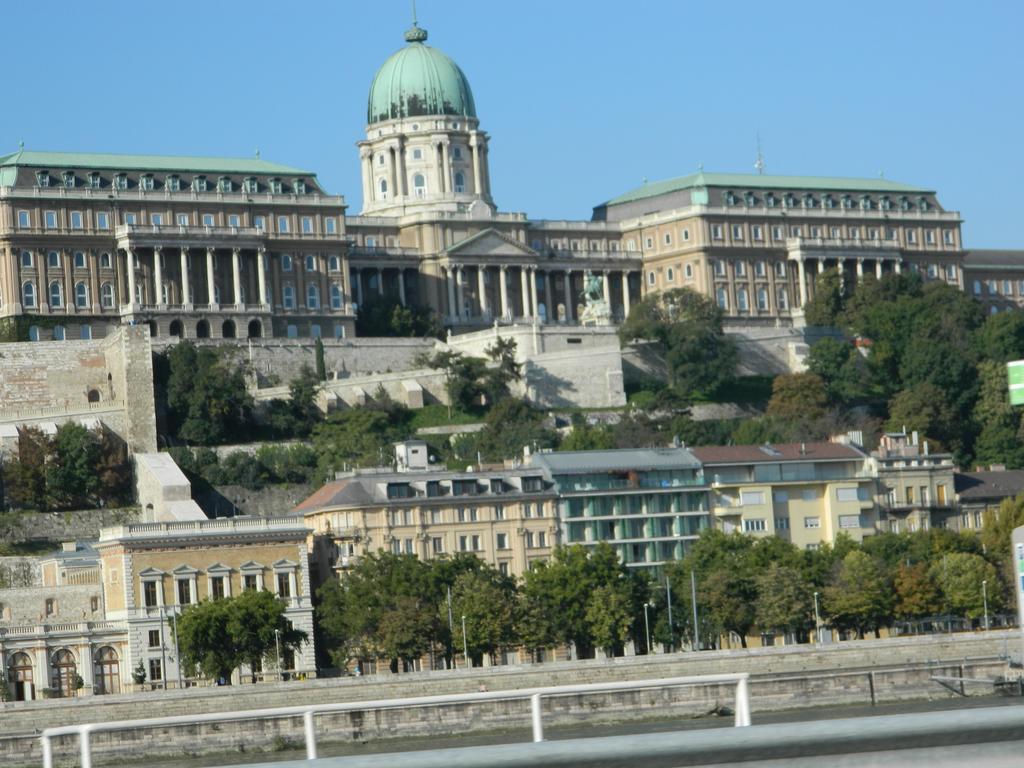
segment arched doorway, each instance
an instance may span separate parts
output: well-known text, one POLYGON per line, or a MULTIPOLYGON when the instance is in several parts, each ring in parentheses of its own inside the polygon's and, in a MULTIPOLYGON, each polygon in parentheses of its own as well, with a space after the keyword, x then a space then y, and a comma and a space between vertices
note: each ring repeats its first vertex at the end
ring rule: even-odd
POLYGON ((150 337, 155 339, 158 335, 158 326, 156 320, 150 320, 147 322, 150 332, 150 337))
POLYGON ((210 338, 210 326, 207 320, 203 319, 198 322, 196 328, 196 338, 210 338))
POLYGON ((94 677, 95 681, 94 692, 99 695, 108 694, 116 694, 121 692, 119 665, 119 660, 116 650, 109 646, 105 646, 96 651, 94 677))
POLYGON ((254 319, 249 322, 248 327, 248 338, 260 338, 262 335, 262 325, 260 321, 254 319))
POLYGON ((169 333, 170 337, 183 338, 183 325, 181 320, 175 319, 169 324, 169 333))
POLYGON ((28 701, 34 699, 33 669, 31 657, 27 653, 20 652, 12 654, 8 668, 8 678, 15 701, 28 701))
POLYGON ((96 389, 89 389, 87 393, 87 399, 88 403, 99 403, 101 399, 100 392, 96 389))
POLYGON ((234 320, 225 320, 222 326, 222 338, 236 338, 236 328, 234 320))
POLYGON ((57 692, 60 697, 73 697, 77 689, 76 685, 77 671, 74 657, 68 649, 62 649, 53 654, 51 669, 51 688, 57 692))

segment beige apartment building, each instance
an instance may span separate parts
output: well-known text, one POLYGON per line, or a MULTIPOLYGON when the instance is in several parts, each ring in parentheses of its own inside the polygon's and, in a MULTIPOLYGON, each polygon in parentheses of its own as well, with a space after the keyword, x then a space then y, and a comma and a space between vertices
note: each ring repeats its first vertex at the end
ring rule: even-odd
POLYGON ((881 529, 896 533, 905 533, 937 527, 955 527, 956 498, 954 484, 955 467, 951 453, 931 451, 927 440, 921 441, 917 432, 910 433, 900 432, 883 434, 878 448, 870 454, 878 477, 878 503, 881 529))
POLYGON ((829 442, 791 444, 768 444, 761 446, 708 446, 689 449, 702 465, 706 482, 710 485, 712 515, 716 526, 727 532, 738 531, 757 536, 777 535, 803 549, 814 549, 827 542, 833 542, 841 532, 858 541, 874 533, 877 527, 875 500, 875 476, 868 455, 853 445, 829 442))

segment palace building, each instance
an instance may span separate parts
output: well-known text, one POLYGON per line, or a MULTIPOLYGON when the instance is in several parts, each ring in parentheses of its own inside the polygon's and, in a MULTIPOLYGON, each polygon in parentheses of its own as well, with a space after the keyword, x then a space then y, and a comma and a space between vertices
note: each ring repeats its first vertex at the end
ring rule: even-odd
POLYGON ((581 321, 583 283, 589 272, 599 283, 613 323, 621 320, 645 293, 690 287, 714 299, 730 319, 779 321, 800 317, 820 271, 838 267, 846 281, 910 270, 969 291, 996 311, 1024 301, 1024 272, 1020 252, 964 251, 959 213, 944 209, 934 191, 888 180, 704 173, 646 184, 595 206, 591 220, 553 221, 497 210, 489 167, 489 136, 481 127, 468 77, 450 57, 427 43, 427 31, 415 24, 405 33, 406 44, 384 62, 371 83, 364 140, 358 142, 363 204, 361 213, 350 216, 344 198, 326 193, 312 171, 252 159, 58 153, 21 150, 0 159, 0 317, 23 317, 21 338, 91 338, 118 324, 148 324, 154 338, 351 337, 359 306, 384 298, 430 308, 454 331, 511 322, 576 324, 581 321))

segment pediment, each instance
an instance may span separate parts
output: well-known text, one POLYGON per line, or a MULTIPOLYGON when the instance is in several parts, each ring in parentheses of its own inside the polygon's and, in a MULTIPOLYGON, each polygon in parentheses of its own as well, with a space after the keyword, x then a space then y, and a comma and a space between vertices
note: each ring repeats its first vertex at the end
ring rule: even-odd
POLYGON ((445 253, 451 259, 468 257, 481 258, 510 258, 519 259, 526 258, 535 259, 538 255, 533 249, 492 228, 488 228, 454 244, 446 249, 445 253))

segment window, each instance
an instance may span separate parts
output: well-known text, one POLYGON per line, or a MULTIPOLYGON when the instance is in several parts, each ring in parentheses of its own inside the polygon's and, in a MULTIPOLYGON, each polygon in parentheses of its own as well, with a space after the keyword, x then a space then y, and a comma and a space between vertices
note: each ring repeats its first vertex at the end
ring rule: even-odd
POLYGON ((174 192, 180 192, 180 177, 176 175, 169 175, 165 181, 165 187, 167 191, 174 192))
POLYGON ((734 272, 736 277, 746 277, 746 262, 742 261, 735 261, 734 264, 734 272))
POLYGON ((757 518, 753 519, 743 519, 743 530, 746 532, 762 532, 766 530, 766 520, 762 518, 757 518))
POLYGON ((75 269, 84 269, 86 266, 86 262, 85 253, 82 251, 75 251, 73 256, 74 264, 75 269))
POLYGON ((443 554, 445 550, 444 549, 444 541, 443 537, 436 536, 431 538, 431 546, 433 554, 443 554))
POLYGON ((868 235, 868 239, 873 240, 879 240, 879 233, 877 228, 868 228, 867 233, 868 235))
POLYGON ((337 223, 335 218, 331 217, 327 217, 323 219, 324 229, 325 234, 330 235, 336 234, 337 230, 337 223))
POLYGON ((293 179, 292 189, 294 194, 301 195, 306 193, 306 185, 303 179, 293 179))
POLYGON ((161 658, 153 658, 149 660, 149 681, 159 681, 163 680, 161 658))
POLYGON ((340 261, 337 255, 330 255, 328 258, 328 270, 331 272, 336 272, 340 271, 340 261))
POLYGON ((668 267, 666 271, 666 278, 667 282, 674 282, 674 271, 672 267, 668 267))
POLYGON ((954 245, 954 236, 952 230, 943 230, 943 242, 947 245, 954 245))
MULTIPOLYGON (((501 505, 496 505, 494 508, 494 519, 499 521, 505 519, 505 508, 501 505)), ((499 483, 502 481, 494 481, 499 483)))
POLYGON ((191 581, 188 579, 178 579, 176 583, 177 601, 179 605, 186 605, 191 604, 191 581))
POLYGON ((25 210, 19 210, 17 216, 18 214, 18 228, 31 228, 31 221, 30 212, 25 210))
POLYGON ((277 228, 279 233, 289 233, 289 221, 287 216, 279 216, 277 220, 277 228))
POLYGON ((306 307, 310 309, 315 309, 319 308, 319 288, 315 285, 307 285, 306 303, 306 307))
POLYGON ((151 224, 157 226, 161 226, 163 222, 163 217, 161 213, 152 213, 150 216, 150 220, 151 224))
POLYGON ((256 229, 261 231, 265 230, 265 217, 262 215, 255 215, 253 218, 253 225, 256 229))
POLYGON ((312 217, 304 216, 301 220, 302 233, 309 234, 313 233, 313 222, 312 217))
POLYGON ((226 177, 220 177, 218 181, 218 190, 223 193, 228 193, 232 192, 233 188, 233 184, 230 178, 226 177))
POLYGON ((343 296, 341 288, 338 284, 332 284, 330 288, 330 296, 331 308, 334 310, 339 310, 343 308, 343 296))
POLYGON ((852 529, 861 527, 860 515, 839 515, 839 526, 843 529, 852 529))
POLYGON ((745 312, 749 309, 748 292, 744 286, 737 289, 737 310, 745 312))
POLYGON ((663 241, 665 245, 671 245, 672 241, 671 233, 667 232, 666 232, 663 237, 663 241))
POLYGON ((690 237, 690 234, 688 229, 682 229, 681 232, 681 239, 684 241, 689 241, 690 237))
POLYGON ((774 526, 776 530, 789 530, 789 522, 790 522, 788 517, 775 517, 774 520, 774 526))
POLYGON ((193 190, 197 192, 207 192, 207 181, 205 176, 197 176, 193 179, 192 186, 193 190))
POLYGON ((712 232, 712 240, 723 240, 722 227, 720 224, 713 224, 711 228, 712 232))
POLYGON ((101 285, 100 295, 102 308, 109 309, 113 307, 113 287, 111 283, 107 282, 101 285))
POLYGON ((783 310, 788 309, 788 292, 786 286, 777 286, 776 291, 776 298, 778 309, 783 310))
POLYGON ((763 238, 762 226, 758 225, 752 225, 751 229, 752 239, 756 241, 761 241, 763 238))
POLYGON ((149 174, 146 174, 140 177, 140 188, 145 191, 152 191, 154 188, 154 180, 153 176, 149 174))
POLYGON ((292 339, 298 338, 298 330, 296 325, 292 324, 288 324, 286 330, 286 334, 287 338, 292 339))
POLYGON ((290 573, 284 572, 280 572, 276 574, 277 588, 278 597, 287 598, 291 597, 291 584, 290 586, 291 577, 290 573))
POLYGON ((508 537, 508 533, 496 533, 496 549, 501 550, 509 549, 508 537))
POLYGON ((925 231, 926 243, 930 245, 934 245, 936 241, 935 234, 935 230, 929 229, 925 231))
POLYGON ((733 240, 738 241, 743 241, 744 237, 743 229, 741 225, 732 225, 732 236, 733 240))
POLYGON ((423 198, 426 193, 426 186, 424 174, 418 173, 414 174, 413 181, 414 193, 416 197, 423 198))
POLYGON ((310 272, 316 271, 316 260, 315 256, 311 254, 307 254, 305 257, 305 271, 310 272))
POLYGON ((22 268, 31 268, 33 265, 33 257, 30 251, 24 250, 21 254, 21 264, 22 268))
MULTIPOLYGON (((86 324, 80 325, 80 338, 83 340, 88 340, 92 339, 92 327, 86 324)), ((95 392, 98 397, 98 392, 95 390, 91 390, 91 392, 95 392)))
POLYGON ((465 193, 465 177, 463 172, 459 171, 454 174, 454 191, 457 193, 465 193))
POLYGON ((48 267, 52 269, 60 268, 60 256, 59 252, 55 251, 50 251, 48 254, 48 267))
POLYGON ((768 302, 768 293, 766 288, 758 287, 756 294, 757 308, 762 311, 766 311, 769 309, 768 302))
MULTIPOLYGON (((383 200, 387 199, 388 195, 388 184, 386 179, 379 179, 379 199, 383 200)), ((383 157, 380 158, 383 160, 383 157)))
POLYGON ((97 229, 102 230, 109 230, 109 214, 105 212, 97 212, 96 217, 96 225, 97 229))
POLYGON ((791 227, 790 233, 791 237, 798 238, 802 237, 802 228, 797 226, 791 227))
POLYGON ((255 591, 258 589, 257 578, 256 574, 243 574, 243 591, 255 591))
POLYGON ((44 214, 44 223, 45 227, 49 229, 53 229, 57 227, 57 213, 54 211, 46 211, 44 214))
POLYGON ((1002 286, 1002 294, 1008 296, 1013 296, 1013 291, 1012 282, 1008 280, 1004 280, 1002 286))
POLYGON ((75 284, 75 303, 76 307, 82 309, 87 308, 88 304, 88 293, 86 283, 81 281, 75 284))
POLYGON ((693 265, 689 263, 684 265, 684 274, 687 279, 693 279, 693 265))
POLYGON ((83 218, 82 213, 77 211, 73 211, 70 215, 71 229, 83 229, 83 218))
POLYGON ((716 290, 716 300, 720 309, 725 310, 729 309, 728 293, 726 288, 721 287, 716 290))
POLYGON ((233 227, 240 227, 240 216, 237 214, 230 214, 228 217, 228 226, 233 227))
POLYGON ((95 189, 101 188, 102 184, 102 178, 98 172, 90 172, 88 175, 88 187, 95 189))
POLYGON ((114 178, 114 188, 118 190, 128 190, 128 179, 126 174, 116 174, 114 178))
POLYGON ((40 187, 49 187, 50 183, 50 177, 48 171, 42 170, 36 172, 37 184, 40 187))
POLYGON ((61 341, 65 340, 66 336, 65 328, 61 325, 55 325, 52 330, 53 332, 53 340, 57 341, 61 341))
POLYGON ((281 268, 283 272, 291 272, 293 268, 292 259, 289 254, 281 254, 281 268))
POLYGON ((152 580, 147 580, 142 583, 144 604, 147 607, 154 607, 158 605, 158 593, 157 589, 158 585, 156 581, 152 580))
POLYGON ((775 267, 776 274, 778 277, 785 278, 787 277, 787 266, 785 262, 781 261, 780 262, 776 262, 775 267))
POLYGON ((767 269, 765 261, 756 261, 755 264, 755 277, 762 278, 766 276, 767 269))
POLYGON ((210 594, 212 599, 221 599, 225 597, 225 588, 224 577, 218 576, 212 576, 209 578, 210 584, 210 594))
POLYGON ((283 307, 286 309, 293 309, 295 303, 293 286, 289 285, 284 285, 282 291, 282 297, 283 307))
POLYGON ((837 501, 842 502, 855 502, 859 499, 858 490, 855 486, 854 488, 837 488, 836 493, 837 501))
POLYGON ((52 281, 49 286, 49 299, 51 308, 61 308, 63 305, 63 291, 61 283, 57 281, 52 281))
POLYGON ((649 271, 648 276, 648 281, 649 285, 654 286, 656 283, 656 276, 654 271, 649 271))
POLYGON ((148 630, 148 648, 158 648, 161 646, 160 637, 160 630, 148 630))
POLYGON ((713 267, 714 273, 716 277, 726 277, 726 265, 724 261, 718 260, 713 261, 713 267))
POLYGON ((917 240, 916 235, 916 231, 912 229, 906 229, 906 239, 907 243, 911 244, 915 244, 917 240))
POLYGON ((741 505, 745 506, 750 505, 763 505, 765 502, 765 495, 763 491, 743 491, 741 494, 741 505))
POLYGON ((804 527, 807 529, 815 529, 820 528, 820 517, 814 516, 809 516, 804 518, 804 527))

